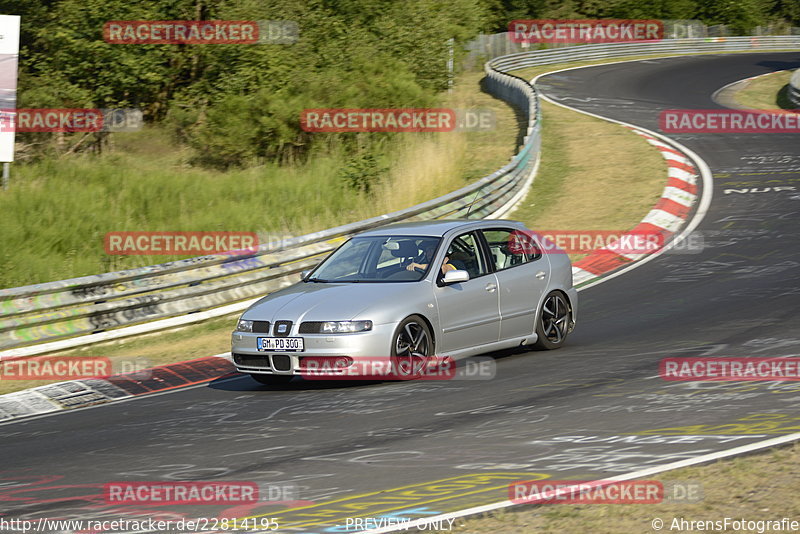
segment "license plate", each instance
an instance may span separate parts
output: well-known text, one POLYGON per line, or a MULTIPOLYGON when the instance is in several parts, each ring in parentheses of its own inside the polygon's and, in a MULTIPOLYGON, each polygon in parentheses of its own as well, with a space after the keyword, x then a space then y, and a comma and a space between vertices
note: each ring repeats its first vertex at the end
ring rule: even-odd
POLYGON ((304 342, 303 338, 297 337, 259 337, 257 340, 257 348, 261 351, 272 351, 291 352, 304 351, 304 342))

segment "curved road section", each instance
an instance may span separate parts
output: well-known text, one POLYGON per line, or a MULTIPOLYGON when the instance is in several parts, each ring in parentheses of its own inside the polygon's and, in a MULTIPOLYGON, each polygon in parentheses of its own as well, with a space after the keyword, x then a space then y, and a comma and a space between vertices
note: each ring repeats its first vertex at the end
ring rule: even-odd
MULTIPOLYGON (((258 385, 248 377, 236 376, 199 387, 4 425, 0 446, 4 518, 153 519, 257 517, 264 532, 279 525, 279 532, 348 532, 409 518, 420 518, 508 499, 508 485, 518 480, 599 480, 800 431, 800 381, 715 382, 666 381, 659 376, 659 363, 667 357, 783 357, 800 355, 800 134, 696 134, 672 136, 707 160, 715 176, 712 204, 697 230, 704 240, 702 250, 664 254, 629 272, 582 291, 580 324, 564 349, 551 352, 520 350, 493 355, 497 374, 489 380, 341 384, 300 382, 279 390, 258 385), (259 501, 171 504, 145 499, 122 504, 109 498, 107 484, 168 481, 254 483, 260 488, 259 501)), ((659 59, 572 70, 540 78, 540 90, 555 101, 657 131, 659 112, 666 109, 715 109, 713 91, 737 79, 800 66, 800 52, 659 59)), ((155 531, 145 523, 140 531, 155 531)))

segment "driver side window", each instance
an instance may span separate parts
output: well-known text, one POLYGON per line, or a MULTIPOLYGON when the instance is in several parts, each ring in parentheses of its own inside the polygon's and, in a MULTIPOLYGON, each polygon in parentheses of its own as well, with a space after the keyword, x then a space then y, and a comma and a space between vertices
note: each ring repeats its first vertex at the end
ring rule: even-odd
POLYGON ((479 242, 474 233, 470 232, 459 236, 453 239, 448 248, 446 255, 448 263, 457 269, 467 271, 471 279, 487 274, 488 270, 480 253, 480 249, 479 242))

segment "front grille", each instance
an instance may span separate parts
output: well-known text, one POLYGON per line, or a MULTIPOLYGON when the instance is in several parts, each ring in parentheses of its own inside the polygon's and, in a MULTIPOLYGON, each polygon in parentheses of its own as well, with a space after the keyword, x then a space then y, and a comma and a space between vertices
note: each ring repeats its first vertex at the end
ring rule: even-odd
POLYGON ((253 321, 253 325, 252 332, 257 333, 269 334, 270 328, 270 322, 266 321, 253 321))
POLYGON ((291 370, 291 357, 287 355, 273 355, 272 357, 273 369, 276 371, 287 371, 291 370))
POLYGON ((321 332, 323 321, 308 321, 302 323, 299 327, 299 333, 319 333, 321 332))
POLYGON ((251 355, 237 354, 233 354, 234 363, 244 367, 252 367, 269 369, 270 367, 269 358, 265 355, 251 355))

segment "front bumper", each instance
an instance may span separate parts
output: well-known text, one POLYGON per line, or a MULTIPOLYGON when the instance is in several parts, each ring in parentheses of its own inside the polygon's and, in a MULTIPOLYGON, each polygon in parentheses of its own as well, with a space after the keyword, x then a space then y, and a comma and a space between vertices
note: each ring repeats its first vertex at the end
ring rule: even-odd
POLYGON ((251 374, 268 374, 301 375, 309 369, 302 363, 302 357, 327 357, 348 356, 352 358, 389 358, 391 351, 391 345, 396 325, 392 324, 373 325, 372 330, 366 332, 337 334, 290 334, 290 337, 302 337, 304 341, 304 350, 300 352, 281 352, 259 351, 257 347, 257 337, 271 337, 262 333, 232 332, 231 351, 234 363, 239 372, 251 374))

